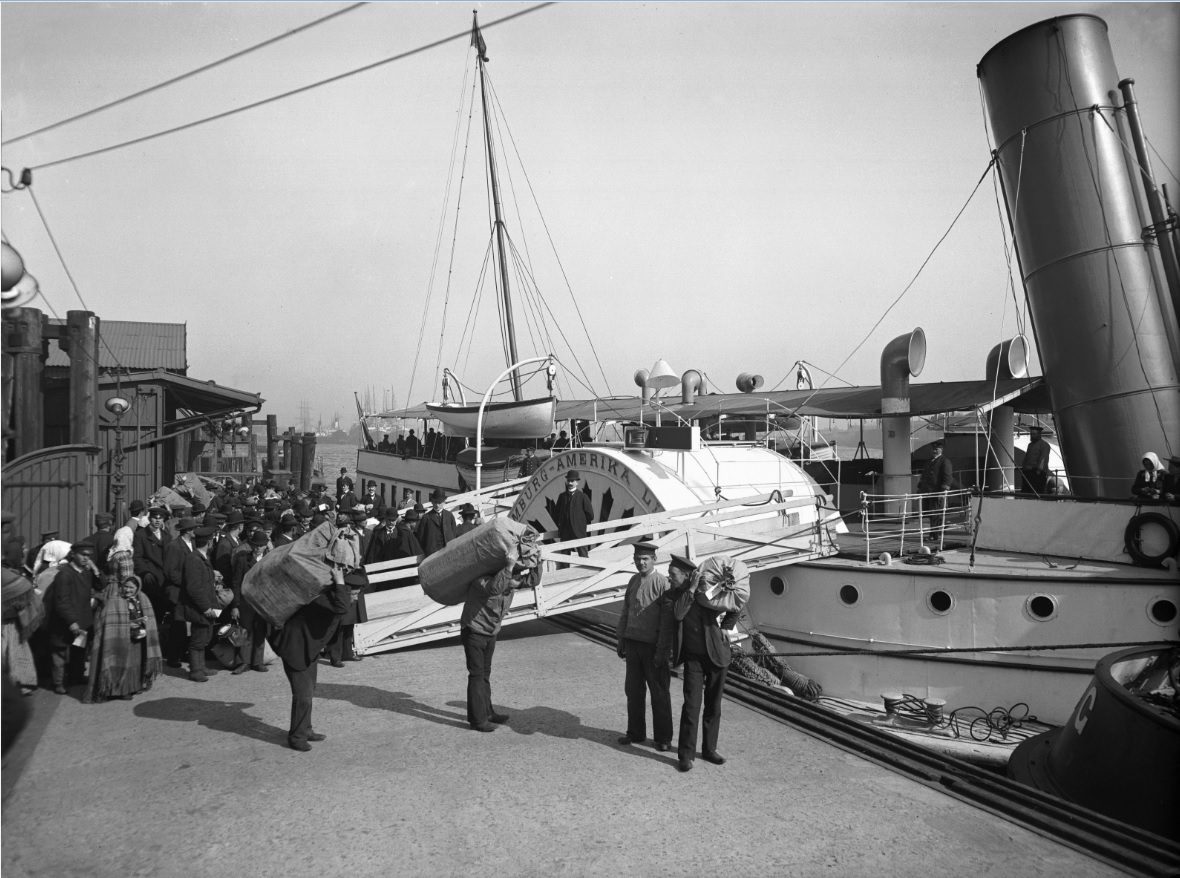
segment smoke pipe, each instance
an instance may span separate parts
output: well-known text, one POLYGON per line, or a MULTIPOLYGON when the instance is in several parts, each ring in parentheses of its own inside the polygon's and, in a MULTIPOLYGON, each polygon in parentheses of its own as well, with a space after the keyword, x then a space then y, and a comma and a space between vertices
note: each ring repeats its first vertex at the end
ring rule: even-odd
POLYGON ((923 368, 926 354, 926 341, 924 331, 919 327, 907 334, 897 337, 886 345, 881 354, 882 422, 883 465, 884 473, 883 492, 888 495, 910 494, 912 486, 910 442, 910 378, 919 376, 923 368))
MULTIPOLYGON (((990 429, 985 464, 984 484, 987 490, 1009 492, 1015 489, 1014 444, 1014 410, 1012 406, 1002 405, 994 408, 989 415, 990 429)), ((1008 379, 1026 377, 1028 364, 1028 345, 1024 336, 1018 336, 994 346, 986 358, 985 374, 989 382, 1008 379)))

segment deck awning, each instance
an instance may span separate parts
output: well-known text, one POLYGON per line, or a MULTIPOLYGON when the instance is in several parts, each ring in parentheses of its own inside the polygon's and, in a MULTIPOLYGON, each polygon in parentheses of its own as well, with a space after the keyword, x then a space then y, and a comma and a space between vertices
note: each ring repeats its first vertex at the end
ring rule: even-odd
POLYGON ((219 385, 212 381, 202 381, 160 369, 147 371, 132 372, 120 375, 117 382, 114 375, 102 375, 99 380, 100 387, 107 389, 117 387, 132 387, 143 384, 152 384, 164 387, 172 396, 178 407, 197 413, 212 415, 224 412, 249 408, 260 409, 264 401, 261 395, 219 385))
MULTIPOLYGON (((881 387, 875 385, 820 389, 701 395, 692 406, 681 405, 679 391, 673 391, 661 400, 641 406, 637 396, 558 401, 556 417, 558 421, 572 420, 638 422, 642 416, 645 421, 654 422, 657 406, 663 418, 698 420, 722 415, 764 418, 769 413, 854 419, 876 419, 881 417, 881 387)), ((910 390, 910 409, 912 415, 936 415, 955 412, 988 411, 1000 405, 1011 405, 1016 411, 1027 414, 1051 412, 1047 388, 1042 377, 993 381, 985 380, 912 384, 910 390)), ((387 418, 426 419, 432 416, 423 405, 380 414, 387 418)))

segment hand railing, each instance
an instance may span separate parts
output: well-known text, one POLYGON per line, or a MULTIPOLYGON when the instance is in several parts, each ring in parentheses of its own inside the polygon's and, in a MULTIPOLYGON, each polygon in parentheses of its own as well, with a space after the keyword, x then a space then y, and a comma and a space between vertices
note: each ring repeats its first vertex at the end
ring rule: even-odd
POLYGON ((920 549, 931 541, 937 541, 937 551, 943 551, 947 533, 970 535, 972 528, 970 501, 972 494, 970 490, 947 490, 938 492, 895 495, 861 493, 861 511, 866 563, 871 561, 875 547, 897 544, 898 555, 905 554, 907 540, 920 549))

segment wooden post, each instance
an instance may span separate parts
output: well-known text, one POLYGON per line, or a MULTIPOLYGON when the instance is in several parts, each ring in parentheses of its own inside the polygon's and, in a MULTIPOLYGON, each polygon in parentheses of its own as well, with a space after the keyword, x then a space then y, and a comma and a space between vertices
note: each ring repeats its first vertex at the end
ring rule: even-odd
POLYGON ((302 439, 302 465, 300 481, 300 489, 305 491, 309 490, 314 470, 317 439, 315 432, 304 432, 302 439))
POLYGON ((5 347, 12 360, 11 387, 5 394, 5 413, 7 423, 7 405, 12 404, 14 458, 40 449, 44 446, 43 378, 44 364, 47 357, 43 331, 44 316, 40 310, 32 308, 17 308, 5 312, 5 347))
POLYGON ((67 312, 67 337, 58 342, 70 357, 69 409, 70 443, 97 445, 98 432, 97 423, 98 367, 100 320, 93 312, 72 310, 67 312))
POLYGON ((306 490, 302 477, 303 455, 302 447, 303 439, 301 435, 292 431, 290 439, 290 449, 288 461, 288 468, 291 472, 291 480, 297 490, 306 490))
POLYGON ((267 441, 265 470, 272 473, 277 467, 277 460, 279 441, 277 425, 277 415, 266 415, 266 431, 267 441))

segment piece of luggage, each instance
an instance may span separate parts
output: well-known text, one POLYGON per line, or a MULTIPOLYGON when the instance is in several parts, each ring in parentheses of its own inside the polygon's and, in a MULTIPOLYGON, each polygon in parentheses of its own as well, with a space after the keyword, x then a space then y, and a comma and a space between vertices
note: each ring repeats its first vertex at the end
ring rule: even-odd
POLYGON ((243 598, 272 627, 280 627, 299 609, 317 598, 331 582, 331 565, 326 559, 326 552, 338 529, 329 522, 325 522, 293 542, 271 550, 246 573, 241 588, 243 598))
POLYGON ((418 574, 422 590, 432 599, 441 604, 456 605, 465 602, 469 584, 480 577, 499 572, 511 562, 531 559, 534 564, 539 554, 536 532, 528 525, 502 516, 487 522, 453 540, 440 550, 425 558, 418 567, 418 574))
POLYGON ((705 608, 719 612, 737 612, 745 605, 749 598, 749 575, 745 564, 726 556, 713 556, 704 561, 698 569, 697 574, 700 579, 696 594, 696 602, 705 608))

